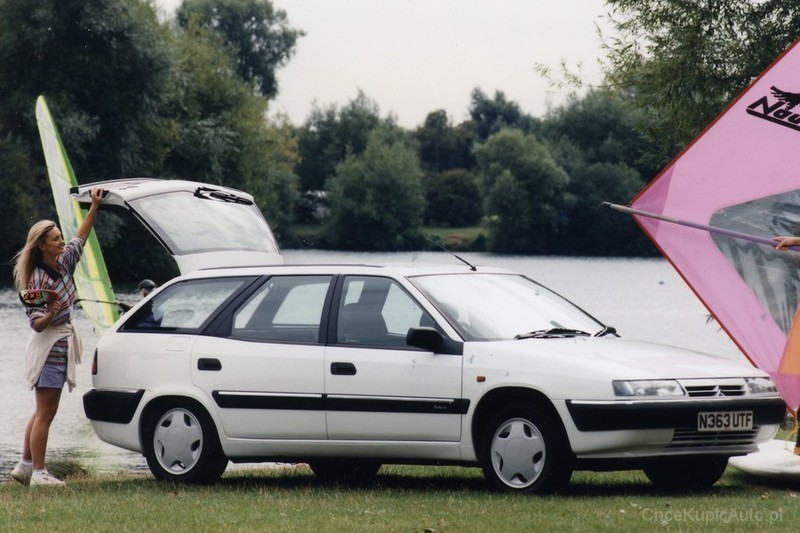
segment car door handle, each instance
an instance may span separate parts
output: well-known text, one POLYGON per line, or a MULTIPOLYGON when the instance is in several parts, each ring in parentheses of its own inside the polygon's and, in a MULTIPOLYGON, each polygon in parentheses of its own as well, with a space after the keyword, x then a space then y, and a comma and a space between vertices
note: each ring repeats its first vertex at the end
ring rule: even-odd
POLYGON ((197 362, 197 366, 198 370, 203 371, 220 371, 222 367, 221 363, 218 359, 214 358, 199 358, 197 362))
POLYGON ((338 375, 356 375, 356 369, 355 365, 351 363, 337 362, 332 362, 331 365, 331 374, 338 375))

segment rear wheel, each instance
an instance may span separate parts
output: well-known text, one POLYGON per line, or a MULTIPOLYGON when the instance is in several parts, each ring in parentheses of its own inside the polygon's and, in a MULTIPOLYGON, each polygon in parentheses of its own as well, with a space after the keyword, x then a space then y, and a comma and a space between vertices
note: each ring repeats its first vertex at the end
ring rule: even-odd
POLYGON ((572 474, 571 454, 567 440, 555 415, 540 407, 521 403, 511 405, 497 412, 487 425, 481 450, 480 461, 485 476, 494 489, 506 491, 524 493, 550 493, 565 488, 572 474))
POLYGON ((225 470, 228 461, 222 452, 213 422, 203 408, 193 402, 185 400, 177 400, 153 412, 144 427, 144 453, 150 470, 157 479, 188 483, 209 483, 217 481, 225 470))
POLYGON ((676 456, 674 457, 664 457, 655 459, 643 468, 644 473, 655 486, 665 489, 676 490, 701 489, 711 487, 721 478, 728 464, 728 456, 676 456))

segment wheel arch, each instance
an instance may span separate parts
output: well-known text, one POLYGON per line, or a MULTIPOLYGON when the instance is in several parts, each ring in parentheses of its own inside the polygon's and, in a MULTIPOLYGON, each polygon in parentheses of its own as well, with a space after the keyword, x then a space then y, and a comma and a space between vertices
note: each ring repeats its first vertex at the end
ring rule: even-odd
POLYGON ((143 408, 139 418, 138 433, 139 444, 142 450, 144 450, 144 439, 145 429, 155 415, 167 406, 172 405, 177 402, 182 403, 187 403, 198 409, 202 410, 202 414, 208 418, 214 426, 214 430, 216 437, 216 445, 221 448, 221 439, 219 423, 206 406, 196 398, 190 396, 178 394, 168 394, 159 396, 149 399, 143 408))
POLYGON ((471 424, 470 432, 476 456, 481 457, 483 442, 482 434, 489 420, 497 409, 512 403, 529 403, 547 410, 548 414, 557 422, 557 428, 561 433, 561 435, 570 446, 570 454, 572 454, 572 447, 562 419, 554 405, 546 395, 538 390, 521 387, 504 387, 491 390, 480 399, 474 411, 471 424))

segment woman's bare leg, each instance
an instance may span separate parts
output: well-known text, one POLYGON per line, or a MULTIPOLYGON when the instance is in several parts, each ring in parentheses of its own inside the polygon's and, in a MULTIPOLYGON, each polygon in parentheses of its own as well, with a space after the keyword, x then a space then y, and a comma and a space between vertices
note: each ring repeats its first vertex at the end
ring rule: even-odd
POLYGON ((36 413, 34 412, 28 422, 25 429, 24 436, 23 448, 22 459, 28 461, 32 460, 30 441, 31 431, 36 417, 36 413))
POLYGON ((23 458, 29 455, 33 462, 34 470, 44 469, 45 465, 45 456, 50 426, 58 410, 62 388, 40 388, 36 387, 35 391, 36 403, 36 410, 26 429, 26 442, 23 448, 23 458))

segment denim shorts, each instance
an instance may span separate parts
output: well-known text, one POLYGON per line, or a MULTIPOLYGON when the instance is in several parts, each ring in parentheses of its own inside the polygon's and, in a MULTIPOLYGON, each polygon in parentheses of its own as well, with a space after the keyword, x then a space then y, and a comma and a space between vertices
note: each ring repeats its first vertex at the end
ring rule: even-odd
POLYGON ((37 382, 36 387, 41 388, 63 388, 66 381, 66 364, 45 364, 37 382))

